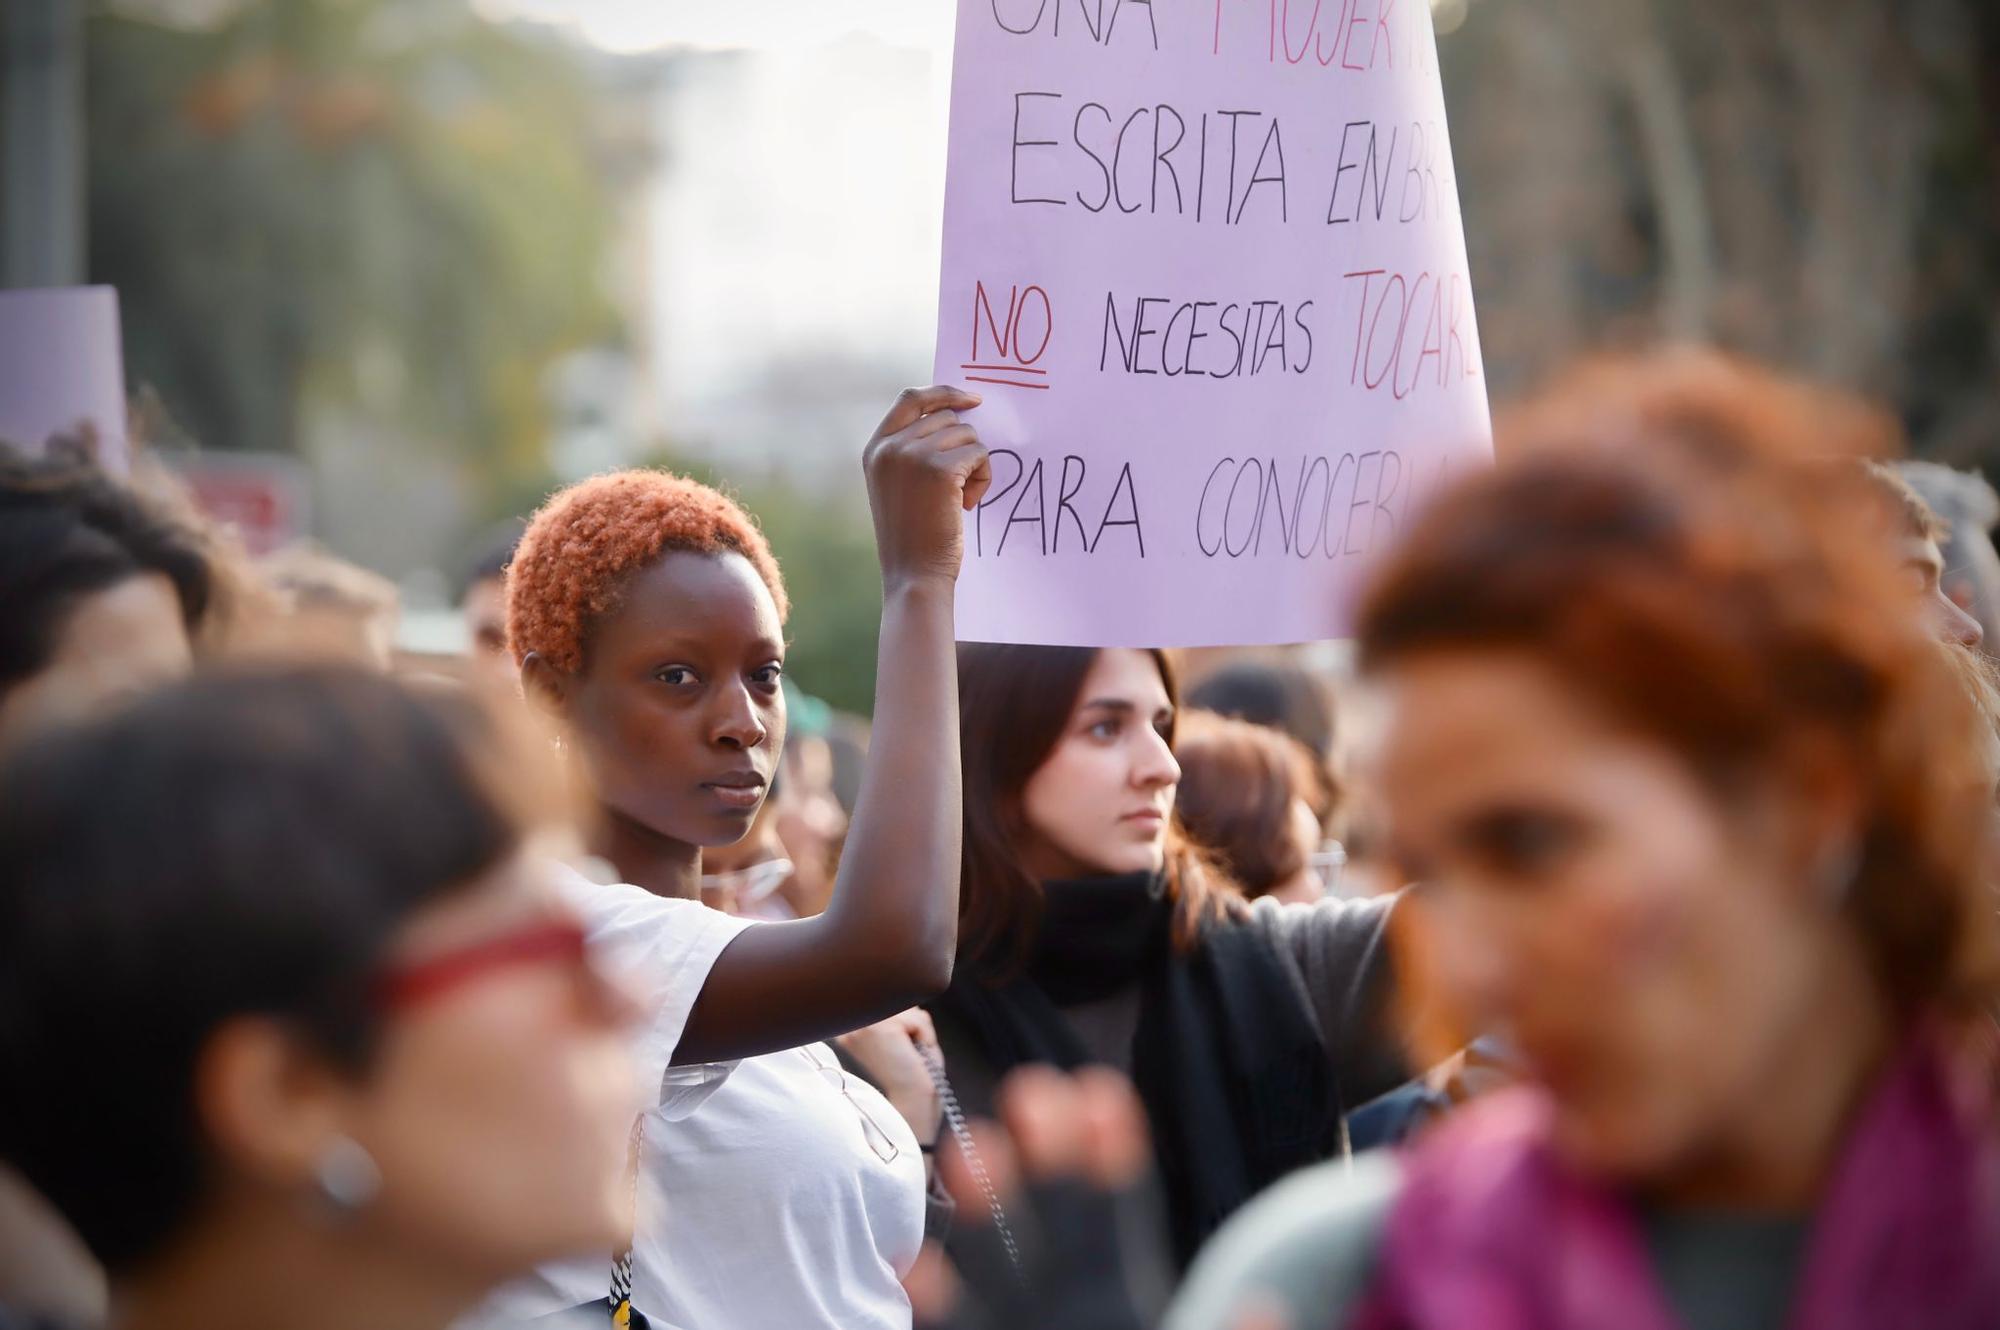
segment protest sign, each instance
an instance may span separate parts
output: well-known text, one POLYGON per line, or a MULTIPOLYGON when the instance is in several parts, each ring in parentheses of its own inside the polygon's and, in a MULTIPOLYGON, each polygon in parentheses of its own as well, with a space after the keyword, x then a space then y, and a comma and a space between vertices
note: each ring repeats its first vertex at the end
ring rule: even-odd
POLYGON ((1429 8, 1417 0, 959 0, 935 374, 984 396, 972 417, 994 457, 995 484, 967 522, 958 622, 960 638, 1087 645, 1207 645, 1301 641, 1342 636, 1362 572, 1448 474, 1490 459, 1490 425, 1429 8))
POLYGON ((122 475, 128 468, 127 421, 118 299, 113 287, 97 286, 0 291, 0 439, 38 452, 52 435, 93 434, 97 459, 111 472, 122 475))

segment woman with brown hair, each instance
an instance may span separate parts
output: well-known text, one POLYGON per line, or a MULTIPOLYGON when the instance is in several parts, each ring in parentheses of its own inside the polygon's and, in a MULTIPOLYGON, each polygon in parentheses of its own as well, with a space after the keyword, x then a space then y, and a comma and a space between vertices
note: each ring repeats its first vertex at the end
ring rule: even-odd
POLYGON ((1323 839, 1323 816, 1313 803, 1322 796, 1328 781, 1317 774, 1314 756, 1303 744, 1271 728, 1194 709, 1184 717, 1174 750, 1182 770, 1176 809, 1189 835, 1210 853, 1249 899, 1268 896, 1281 902, 1309 904, 1325 896, 1329 885, 1315 864, 1323 839))
POLYGON ((1149 1325, 1146 1301, 1170 1275, 1237 1206, 1284 1173, 1341 1149, 1343 1113, 1404 1079, 1402 1058, 1383 1021, 1389 984, 1383 932, 1391 902, 1252 903, 1186 840, 1175 814, 1178 683, 1170 657, 1157 651, 962 644, 958 666, 966 790, 960 962, 950 991, 931 1007, 954 1081, 971 1108, 983 1112, 1000 1077, 1021 1064, 1106 1064, 1130 1073, 1152 1123, 1167 1233, 1131 1231, 1086 1196, 1070 1196, 1034 1216, 1075 1284, 1075 1325, 1149 1325))
POLYGON ((1195 1270, 1173 1330, 1220 1330, 1249 1301, 1276 1301, 1298 1324, 1429 1330, 1474 1325, 1655 1330, 1748 1326, 1949 1328, 2000 1325, 2000 1140, 1995 1133, 1991 1036, 2000 932, 1983 880, 1986 783, 1973 714, 1892 551, 1850 486, 1812 484, 1802 460, 1826 447, 1851 412, 1803 388, 1724 360, 1688 355, 1597 367, 1554 391, 1504 432, 1501 467, 1435 502, 1376 580, 1357 625, 1362 666, 1386 702, 1378 779, 1440 997, 1462 1023, 1506 1032, 1530 1082, 1467 1108, 1400 1161, 1351 1179, 1305 1176, 1248 1210, 1195 1270))

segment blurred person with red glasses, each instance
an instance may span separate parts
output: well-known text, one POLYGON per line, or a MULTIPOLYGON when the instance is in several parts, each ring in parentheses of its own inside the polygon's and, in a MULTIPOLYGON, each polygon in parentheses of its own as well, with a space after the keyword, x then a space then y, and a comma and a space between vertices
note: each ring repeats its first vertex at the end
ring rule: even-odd
POLYGON ((438 1330, 499 1282, 553 1256, 614 1246, 630 1231, 627 1132, 637 1095, 624 1035, 640 1011, 634 995, 598 974, 530 836, 554 805, 520 779, 533 769, 493 720, 462 694, 422 695, 384 678, 330 669, 223 674, 169 688, 112 714, 25 740, 0 771, 0 1151, 62 1211, 111 1275, 113 1329, 438 1330))

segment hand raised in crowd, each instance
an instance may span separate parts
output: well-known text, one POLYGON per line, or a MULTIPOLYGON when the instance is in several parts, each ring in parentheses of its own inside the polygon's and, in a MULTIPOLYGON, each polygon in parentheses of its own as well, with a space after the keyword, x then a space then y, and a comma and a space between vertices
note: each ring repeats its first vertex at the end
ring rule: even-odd
MULTIPOLYGON (((995 1098, 1000 1122, 974 1121, 969 1128, 986 1180, 1018 1246, 1018 1266, 1014 1272, 969 1271, 963 1281, 941 1245, 928 1242, 905 1282, 919 1326, 949 1321, 953 1326, 1066 1328, 1076 1324, 1077 1309, 1050 1304, 1069 1284, 1046 1276, 1069 1255, 1036 1227, 1034 1196, 1052 1189, 1081 1189, 1111 1197, 1141 1189, 1150 1174, 1151 1146, 1144 1110, 1127 1076, 1099 1065, 1066 1074, 1044 1065, 1029 1065, 1008 1075, 995 1098), (988 1301, 968 1307, 974 1286, 988 1290, 988 1301)), ((939 1154, 940 1175, 957 1208, 954 1224, 980 1228, 993 1222, 988 1196, 971 1162, 956 1148, 942 1147, 939 1154)))
POLYGON ((920 1143, 937 1140, 942 1113, 937 1086, 926 1059, 926 1050, 935 1055, 939 1046, 930 1015, 914 1007, 882 1021, 837 1037, 836 1044, 856 1061, 912 1129, 920 1143))
POLYGON ((960 512, 972 510, 991 484, 991 464, 974 428, 960 417, 982 401, 978 396, 955 387, 944 385, 903 390, 865 447, 863 461, 885 584, 932 577, 955 582, 963 557, 963 528, 960 512))

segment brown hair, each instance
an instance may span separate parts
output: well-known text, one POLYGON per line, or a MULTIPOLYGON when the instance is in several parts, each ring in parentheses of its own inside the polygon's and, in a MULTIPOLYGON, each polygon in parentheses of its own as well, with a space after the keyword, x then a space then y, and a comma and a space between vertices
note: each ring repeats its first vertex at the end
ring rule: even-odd
POLYGON ((616 606, 628 577, 672 550, 714 555, 730 550, 748 559, 772 595, 781 622, 790 608, 778 567, 756 522, 733 500, 705 484, 661 471, 630 470, 593 477, 558 492, 535 514, 516 548, 507 572, 507 611, 510 652, 518 660, 535 651, 561 671, 574 672, 583 666, 586 634, 592 620, 616 606))
POLYGON ((1313 754, 1301 743, 1280 731, 1202 710, 1190 710, 1183 716, 1174 750, 1183 770, 1175 808, 1190 837, 1210 851, 1249 898, 1261 896, 1299 876, 1307 857, 1294 838, 1293 806, 1302 800, 1311 806, 1317 794, 1313 754))
POLYGON ((1870 437, 1851 402, 1721 357, 1685 353, 1588 365, 1504 423, 1499 466, 1444 495, 1421 517, 1364 599, 1357 631, 1363 669, 1377 672, 1423 653, 1504 649, 1532 655, 1607 714, 1681 755, 1724 799, 1759 782, 1804 785, 1830 769, 1855 783, 1857 871, 1845 900, 1890 1003, 1904 1012, 1940 1007, 1967 1013, 1996 991, 1996 917, 1982 878, 1987 812, 1969 699, 1912 610, 1886 547, 1851 486, 1802 483, 1811 458, 1870 437))
MULTIPOLYGON (((1043 887, 1023 864, 1022 849, 1029 832, 1021 799, 1026 784, 1058 745, 1098 653, 1097 648, 961 643, 958 648, 964 822, 959 954, 1005 972, 1024 961, 1039 922, 1043 887)), ((1174 941, 1181 948, 1192 947, 1204 922, 1222 916, 1239 893, 1186 839, 1177 819, 1168 828, 1164 886, 1175 907, 1174 941)), ((1170 702, 1179 707, 1178 671, 1167 652, 1151 651, 1170 702)))

